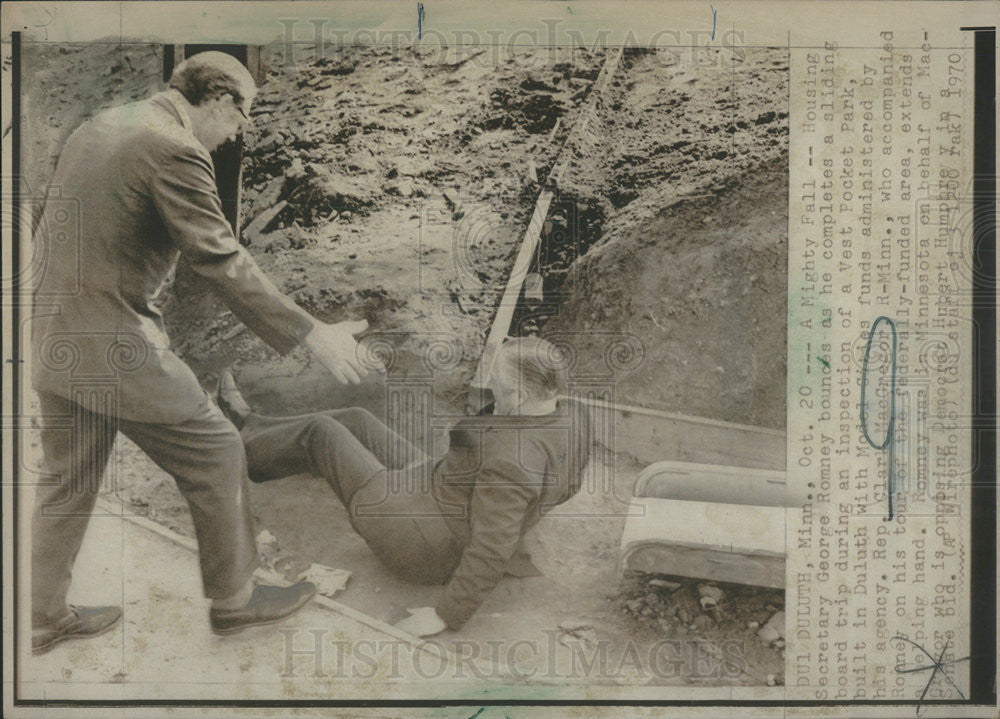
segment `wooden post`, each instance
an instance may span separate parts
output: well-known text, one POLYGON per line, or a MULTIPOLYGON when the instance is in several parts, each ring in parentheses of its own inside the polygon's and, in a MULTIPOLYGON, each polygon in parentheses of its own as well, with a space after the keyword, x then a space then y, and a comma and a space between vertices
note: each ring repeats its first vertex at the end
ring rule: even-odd
POLYGON ((163 49, 163 82, 167 83, 169 80, 174 68, 183 61, 185 56, 184 51, 185 45, 164 44, 163 49))
POLYGON ((267 73, 267 68, 263 59, 261 46, 247 46, 247 59, 246 64, 250 73, 258 87, 262 84, 267 73))

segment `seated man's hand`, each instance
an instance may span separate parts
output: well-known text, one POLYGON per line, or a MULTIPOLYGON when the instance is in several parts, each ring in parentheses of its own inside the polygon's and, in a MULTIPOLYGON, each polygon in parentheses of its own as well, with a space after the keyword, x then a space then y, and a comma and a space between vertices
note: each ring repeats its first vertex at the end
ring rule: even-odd
POLYGON ((364 331, 368 325, 367 321, 359 320, 329 324, 318 322, 302 342, 322 365, 331 372, 336 380, 344 384, 357 384, 372 371, 381 371, 383 367, 373 364, 374 360, 365 358, 353 336, 364 331))
POLYGON ((419 637, 424 637, 439 633, 448 627, 437 614, 433 607, 409 608, 410 615, 395 624, 396 628, 419 637))

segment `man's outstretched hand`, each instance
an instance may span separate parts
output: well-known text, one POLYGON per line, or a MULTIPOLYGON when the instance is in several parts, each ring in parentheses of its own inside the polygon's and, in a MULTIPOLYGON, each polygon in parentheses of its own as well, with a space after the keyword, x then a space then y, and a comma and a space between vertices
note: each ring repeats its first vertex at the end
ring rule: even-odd
POLYGON ((328 324, 319 321, 305 338, 303 343, 318 361, 331 372, 336 380, 344 384, 358 384, 362 378, 374 371, 384 370, 374 359, 365 357, 354 337, 367 329, 368 323, 364 320, 328 324))

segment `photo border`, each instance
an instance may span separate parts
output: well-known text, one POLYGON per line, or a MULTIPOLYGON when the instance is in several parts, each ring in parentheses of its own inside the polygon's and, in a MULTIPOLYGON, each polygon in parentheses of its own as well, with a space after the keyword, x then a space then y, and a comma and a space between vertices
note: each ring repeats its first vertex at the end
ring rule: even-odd
MULTIPOLYGON (((17 617, 19 579, 23 576, 18 557, 19 478, 22 404, 20 356, 21 305, 18 300, 21 290, 16 273, 10 306, 13 386, 9 387, 14 416, 8 419, 12 433, 13 535, 12 588, 15 620, 13 624, 13 706, 18 707, 225 707, 258 708, 474 707, 479 706, 710 707, 935 706, 996 706, 996 513, 996 246, 995 227, 996 171, 995 54, 996 30, 992 27, 962 27, 975 33, 974 208, 975 257, 993 259, 993 263, 979 262, 974 267, 973 321, 978 329, 973 336, 973 406, 974 414, 972 502, 971 598, 972 655, 969 698, 962 700, 839 701, 827 700, 561 700, 509 699, 483 702, 470 699, 413 700, 397 699, 292 700, 36 700, 19 698, 19 635, 17 617)), ((12 64, 11 101, 12 128, 11 175, 11 267, 19 267, 24 229, 21 225, 22 188, 20 183, 21 153, 21 31, 11 33, 12 64)))

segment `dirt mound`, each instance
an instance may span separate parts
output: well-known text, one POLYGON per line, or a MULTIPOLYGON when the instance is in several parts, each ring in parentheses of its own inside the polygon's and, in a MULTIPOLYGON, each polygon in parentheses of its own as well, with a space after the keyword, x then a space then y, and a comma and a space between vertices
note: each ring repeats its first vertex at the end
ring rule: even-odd
MULTIPOLYGON (((461 347, 459 362, 433 377, 437 400, 461 405, 545 171, 551 166, 604 56, 584 49, 559 50, 553 59, 529 50, 442 50, 357 47, 330 49, 325 56, 299 47, 294 63, 286 62, 280 47, 264 52, 269 71, 252 109, 253 128, 246 134, 243 167, 243 240, 268 274, 301 305, 325 321, 364 316, 376 332, 392 334, 403 374, 443 337, 461 347), (510 108, 497 105, 502 94, 510 100, 510 108), (526 168, 528 159, 537 170, 534 179, 526 168)), ((279 361, 235 325, 232 317, 180 270, 174 291, 166 298, 166 314, 185 358, 203 371, 237 359, 249 392, 273 412, 287 407, 267 405, 271 394, 263 385, 292 373, 311 386, 291 395, 316 408, 338 391, 331 381, 311 372, 306 356, 296 353, 293 362, 279 361)), ((382 413, 378 392, 372 392, 370 409, 382 413)))
MULTIPOLYGON (((462 187, 487 200, 498 194, 520 193, 519 176, 508 174, 510 149, 521 149, 533 134, 548 132, 572 113, 586 94, 600 57, 583 49, 562 51, 571 61, 541 67, 534 53, 471 51, 434 52, 425 49, 353 48, 331 49, 332 56, 312 56, 307 49, 291 66, 278 50, 267 59, 272 67, 254 105, 254 125, 246 137, 247 152, 244 162, 244 197, 247 220, 276 201, 289 200, 289 219, 308 227, 344 212, 368 211, 384 191, 403 199, 435 196, 446 188, 462 187), (475 183, 486 178, 498 178, 478 192, 475 183)), ((554 143, 534 141, 529 152, 536 163, 543 164, 554 143)))
POLYGON ((717 419, 779 428, 785 426, 785 326, 787 182, 787 136, 784 86, 788 60, 783 50, 756 49, 732 57, 723 52, 703 51, 701 71, 669 52, 630 51, 589 132, 583 136, 562 188, 564 204, 576 196, 597 204, 591 224, 579 223, 565 234, 562 258, 549 269, 541 262, 549 301, 530 317, 522 316, 525 330, 544 323, 542 334, 572 339, 583 375, 604 369, 606 337, 617 332, 635 338, 644 347, 644 361, 635 372, 620 377, 615 388, 618 401, 717 419), (577 253, 569 269, 564 268, 566 256, 577 253))
MULTIPOLYGON (((733 189, 673 203, 651 218, 630 222, 627 230, 601 243, 573 265, 564 284, 558 313, 546 324, 544 334, 572 338, 583 374, 604 371, 606 335, 613 332, 638 338, 645 356, 637 370, 620 378, 615 388, 619 401, 717 419, 779 428, 784 426, 786 251, 784 242, 787 172, 782 160, 758 167, 733 189)), ((617 230, 614 217, 607 224, 617 230)))

